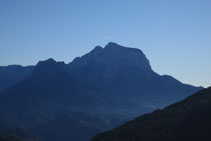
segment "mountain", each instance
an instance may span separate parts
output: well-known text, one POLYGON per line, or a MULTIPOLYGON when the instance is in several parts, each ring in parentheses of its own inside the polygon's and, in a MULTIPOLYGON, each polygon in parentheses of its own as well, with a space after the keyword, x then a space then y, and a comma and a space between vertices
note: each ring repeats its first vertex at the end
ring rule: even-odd
POLYGON ((185 141, 187 140, 196 141, 200 140, 207 141, 211 140, 210 129, 211 131, 211 120, 210 122, 211 114, 211 87, 198 92, 189 97, 182 101, 167 107, 162 110, 156 110, 154 113, 146 114, 131 121, 130 121, 123 125, 113 130, 103 133, 99 134, 91 140, 94 141, 138 141, 136 140, 145 141, 160 141, 158 140, 167 141, 185 141))
POLYGON ((109 43, 103 48, 99 46, 95 47, 91 52, 75 59, 68 65, 71 71, 81 84, 88 84, 108 92, 109 96, 113 96, 114 97, 123 103, 127 104, 122 112, 128 114, 127 111, 131 111, 133 108, 133 113, 140 113, 140 106, 142 113, 147 112, 153 109, 159 107, 163 107, 174 102, 181 100, 193 93, 201 89, 200 87, 193 87, 193 86, 184 84, 172 77, 167 75, 160 75, 154 72, 151 67, 149 61, 141 50, 133 48, 124 47, 115 43, 109 43))
POLYGON ((41 139, 52 138, 51 133, 60 132, 59 135, 71 138, 79 137, 77 139, 79 141, 80 137, 89 138, 87 133, 91 133, 89 135, 110 129, 117 125, 117 123, 154 110, 155 109, 180 100, 203 88, 184 84, 172 77, 166 75, 162 76, 154 72, 151 67, 149 61, 141 50, 121 46, 115 43, 110 43, 103 48, 98 46, 86 55, 74 59, 71 63, 67 64, 50 59, 38 62, 36 66, 32 67, 28 74, 18 82, 16 82, 0 93, 0 128, 19 128, 23 129, 33 135, 32 129, 41 139), (59 130, 64 126, 64 121, 68 122, 65 130, 73 131, 73 127, 77 127, 82 131, 88 131, 81 133, 81 136, 73 132, 69 136, 68 131, 61 132, 59 130), (84 116, 80 116, 76 118, 71 113, 71 116, 63 116, 70 112, 73 113, 84 113, 84 116), (104 120, 100 120, 102 116, 104 120), (94 118, 92 120, 88 117, 94 118), (39 130, 44 132, 38 132, 39 130))
POLYGON ((70 139, 79 140, 88 140, 98 132, 107 130, 112 128, 120 122, 121 118, 116 122, 114 124, 110 118, 103 119, 97 116, 91 116, 94 114, 107 112, 118 107, 117 102, 106 96, 106 93, 98 89, 91 86, 79 84, 77 80, 71 74, 67 65, 63 62, 57 62, 52 59, 47 59, 49 60, 39 62, 30 76, 1 93, 0 98, 0 128, 20 128, 26 130, 28 134, 32 135, 41 140, 51 140, 58 141, 63 135, 63 139, 70 140, 70 139), (87 112, 91 114, 79 113, 72 113, 78 111, 87 112), (59 134, 50 134, 56 132, 59 134), (68 116, 62 116, 68 114, 68 116))
POLYGON ((31 75, 34 69, 34 67, 33 66, 29 66, 25 67, 18 65, 8 65, 10 66, 0 67, 0 92, 4 91, 4 90, 26 78, 31 75))
POLYGON ((43 124, 47 121, 55 119, 58 115, 54 112, 62 109, 66 109, 75 112, 84 112, 92 114, 107 114, 138 115, 151 111, 156 108, 161 107, 173 102, 178 101, 188 96, 201 88, 183 84, 177 80, 170 76, 160 76, 152 70, 148 60, 141 50, 121 46, 115 43, 110 43, 103 48, 98 46, 89 53, 81 57, 76 58, 68 65, 63 62, 57 62, 53 59, 49 59, 45 61, 41 61, 34 67, 31 75, 7 89, 0 94, 0 113, 5 113, 0 118, 0 125, 4 127, 20 126, 27 127, 39 124, 43 124))
POLYGON ((102 112, 103 110, 109 112, 109 110, 115 109, 115 106, 118 107, 117 103, 109 97, 102 91, 96 88, 87 85, 83 85, 79 84, 75 78, 69 73, 66 65, 62 62, 57 62, 52 59, 47 59, 49 60, 39 62, 36 67, 32 75, 26 79, 4 91, 0 96, 0 113, 4 113, 0 118, 0 125, 4 127, 9 127, 13 128, 13 126, 18 127, 29 127, 38 125, 44 123, 57 117, 57 111, 64 110, 62 109, 73 111, 82 111, 92 113, 102 112))

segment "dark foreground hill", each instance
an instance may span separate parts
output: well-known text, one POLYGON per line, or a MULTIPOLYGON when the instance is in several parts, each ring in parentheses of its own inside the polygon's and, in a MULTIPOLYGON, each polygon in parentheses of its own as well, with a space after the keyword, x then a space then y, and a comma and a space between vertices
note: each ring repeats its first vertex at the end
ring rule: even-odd
POLYGON ((2 133, 0 133, 0 141, 21 141, 22 139, 18 137, 9 135, 2 133))
POLYGON ((193 95, 182 101, 175 104, 169 106, 162 110, 158 110, 150 114, 147 114, 137 118, 134 120, 130 121, 123 125, 113 130, 103 133, 99 134, 91 140, 94 141, 200 141, 198 140, 205 141, 211 141, 211 133, 210 135, 211 127, 211 87, 201 91, 193 95))

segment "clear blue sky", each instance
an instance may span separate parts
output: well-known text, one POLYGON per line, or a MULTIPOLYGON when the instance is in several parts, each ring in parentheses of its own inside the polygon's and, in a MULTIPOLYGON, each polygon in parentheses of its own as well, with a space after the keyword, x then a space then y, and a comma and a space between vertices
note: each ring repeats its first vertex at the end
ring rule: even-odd
POLYGON ((196 85, 208 86, 211 85, 211 0, 65 0, 0 0, 0 65, 17 64, 28 65, 35 64, 40 60, 44 60, 51 57, 59 61, 70 62, 74 57, 83 55, 98 45, 104 46, 107 42, 112 41, 124 45, 142 49, 149 59, 154 70, 160 74, 168 74, 173 76, 185 83, 196 85))

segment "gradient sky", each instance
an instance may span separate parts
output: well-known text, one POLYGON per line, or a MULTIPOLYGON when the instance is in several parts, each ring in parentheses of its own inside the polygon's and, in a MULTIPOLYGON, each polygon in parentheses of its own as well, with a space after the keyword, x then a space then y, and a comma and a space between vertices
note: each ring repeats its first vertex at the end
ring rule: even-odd
POLYGON ((173 76, 183 82, 199 86, 201 85, 206 87, 211 85, 211 0, 65 0, 0 0, 0 65, 18 64, 25 65, 34 65, 40 60, 44 60, 51 57, 59 61, 70 62, 74 58, 88 52, 97 45, 105 46, 110 41, 116 42, 121 45, 138 48, 144 51, 151 63, 153 69, 160 74, 168 74, 173 76))

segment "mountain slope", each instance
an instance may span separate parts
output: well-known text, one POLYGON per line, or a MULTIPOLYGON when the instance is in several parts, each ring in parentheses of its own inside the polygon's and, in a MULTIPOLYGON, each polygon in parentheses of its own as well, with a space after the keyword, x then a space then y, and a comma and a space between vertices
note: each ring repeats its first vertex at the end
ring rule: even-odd
POLYGON ((23 141, 23 139, 22 139, 18 137, 9 135, 2 133, 0 133, 0 141, 21 141, 22 140, 23 141))
POLYGON ((53 121, 44 126, 38 130, 37 131, 36 137, 40 138, 41 141, 47 141, 45 140, 54 141, 60 141, 58 140, 65 141, 86 141, 90 140, 92 136, 96 135, 96 133, 101 131, 102 132, 103 130, 90 124, 85 122, 85 121, 73 119, 65 116, 61 117, 59 117, 53 121))
MULTIPOLYGON (((196 87, 188 85, 182 83, 170 76, 165 75, 163 76, 159 75, 153 71, 148 60, 141 50, 133 48, 124 47, 115 43, 109 43, 103 48, 98 46, 93 50, 89 53, 81 57, 79 57, 74 60, 68 65, 71 71, 81 84, 88 84, 106 91, 120 101, 127 103, 132 103, 137 106, 142 107, 142 111, 149 111, 153 109, 158 107, 162 107, 174 102, 178 101, 201 89, 200 87, 196 87)), ((137 111, 135 112, 141 111, 133 105, 133 109, 137 111)))
POLYGON ((0 129, 0 141, 38 141, 29 136, 25 134, 26 133, 21 130, 17 129, 0 129))
POLYGON ((0 68, 0 92, 4 91, 4 90, 26 78, 31 75, 34 69, 34 67, 33 66, 29 66, 25 67, 18 65, 9 65, 11 66, 1 67, 0 68))
POLYGON ((207 141, 211 140, 210 129, 211 131, 211 120, 210 122, 211 114, 211 86, 210 88, 200 91, 184 100, 175 104, 169 106, 162 110, 158 110, 150 114, 147 114, 137 118, 111 131, 103 133, 98 135, 91 140, 96 141, 138 141, 136 140, 145 141, 160 141, 158 140, 167 141, 179 141, 177 140, 183 141, 187 140, 196 141, 200 140, 207 141))
POLYGON ((91 139, 96 133, 111 129, 123 122, 119 121, 114 123, 113 124, 112 119, 108 119, 101 117, 97 116, 93 116, 85 113, 71 113, 69 112, 56 118, 56 119, 49 122, 43 125, 36 127, 32 128, 30 131, 31 134, 35 136, 40 140, 38 141, 61 141, 59 140, 66 141, 87 141, 91 139))
POLYGON ((116 104, 112 99, 108 98, 104 92, 100 90, 90 86, 84 85, 79 84, 75 78, 68 73, 66 65, 62 62, 57 62, 51 59, 38 63, 32 75, 26 79, 3 92, 0 96, 0 113, 4 113, 0 118, 0 126, 7 127, 11 127, 16 126, 27 127, 44 123, 47 121, 52 120, 58 116, 56 111, 60 110, 65 109, 72 111, 85 111, 91 113, 95 113, 103 111, 107 113, 109 109, 113 109, 116 104))

